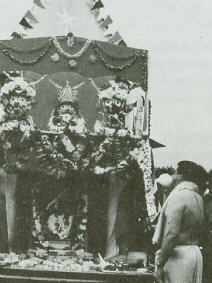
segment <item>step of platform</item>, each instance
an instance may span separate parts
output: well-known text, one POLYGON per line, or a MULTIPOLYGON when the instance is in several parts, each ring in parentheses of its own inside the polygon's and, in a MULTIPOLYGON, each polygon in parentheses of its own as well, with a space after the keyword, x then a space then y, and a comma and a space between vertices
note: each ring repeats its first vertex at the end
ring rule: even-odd
POLYGON ((134 283, 150 283, 154 282, 152 275, 143 274, 145 275, 138 274, 128 273, 117 273, 107 272, 109 273, 93 272, 86 273, 78 272, 67 272, 49 271, 29 270, 6 268, 2 268, 0 271, 0 282, 5 283, 36 283, 40 282, 45 283, 78 283, 134 283))

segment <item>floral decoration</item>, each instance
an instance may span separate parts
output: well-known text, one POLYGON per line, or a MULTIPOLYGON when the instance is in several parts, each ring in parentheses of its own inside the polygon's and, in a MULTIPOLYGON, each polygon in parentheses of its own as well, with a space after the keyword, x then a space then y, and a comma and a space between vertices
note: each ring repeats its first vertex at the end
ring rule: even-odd
POLYGON ((81 57, 84 53, 89 47, 91 43, 91 41, 90 40, 86 40, 82 48, 77 52, 73 54, 69 53, 64 50, 56 37, 53 37, 53 42, 58 53, 64 57, 68 59, 75 59, 81 57))
POLYGON ((52 135, 43 135, 38 143, 37 156, 43 169, 47 171, 48 175, 56 176, 58 178, 65 177, 67 174, 77 170, 83 170, 88 164, 88 160, 84 158, 85 152, 85 144, 84 139, 86 136, 87 131, 85 121, 79 113, 79 108, 76 97, 77 91, 72 89, 67 83, 66 87, 59 91, 58 98, 58 104, 52 112, 48 125, 52 135))
POLYGON ((7 95, 14 94, 18 95, 23 94, 27 97, 33 97, 36 95, 36 91, 30 86, 30 84, 25 81, 23 77, 14 77, 12 80, 7 83, 4 84, 0 91, 0 97, 7 95))
POLYGON ((9 77, 8 81, 3 85, 0 91, 0 125, 1 143, 4 153, 4 167, 8 170, 18 170, 25 169, 26 163, 30 156, 30 142, 29 138, 32 132, 35 128, 34 123, 32 117, 28 113, 31 107, 35 100, 36 91, 32 86, 21 77, 17 76, 18 77, 9 77), (16 155, 15 162, 13 158, 11 159, 11 154, 16 155), (19 147, 19 150, 16 148, 19 147))
POLYGON ((102 120, 97 120, 94 127, 95 132, 98 136, 102 136, 102 140, 95 143, 96 147, 92 154, 90 163, 94 165, 94 174, 105 174, 113 172, 113 173, 120 174, 126 171, 133 161, 136 161, 143 174, 145 189, 145 193, 148 215, 151 221, 156 214, 156 207, 154 201, 152 178, 152 160, 151 149, 148 139, 144 140, 140 138, 136 138, 129 130, 125 128, 125 117, 127 113, 127 105, 126 101, 131 89, 130 84, 124 80, 118 78, 114 81, 111 81, 99 90, 99 99, 102 106, 102 120))
POLYGON ((152 171, 152 154, 151 149, 148 138, 147 140, 143 140, 140 142, 140 146, 134 148, 130 153, 131 158, 137 161, 137 163, 143 173, 143 176, 145 188, 145 193, 147 210, 150 220, 153 220, 157 213, 157 212, 153 190, 152 171))

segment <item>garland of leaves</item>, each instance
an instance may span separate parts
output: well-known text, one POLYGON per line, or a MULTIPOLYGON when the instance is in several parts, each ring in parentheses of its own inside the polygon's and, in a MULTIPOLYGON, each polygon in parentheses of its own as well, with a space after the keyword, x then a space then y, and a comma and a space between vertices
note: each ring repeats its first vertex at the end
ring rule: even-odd
POLYGON ((49 44, 52 45, 53 41, 50 37, 50 39, 48 41, 42 44, 41 45, 28 50, 22 49, 17 49, 11 46, 8 46, 8 45, 1 42, 0 43, 0 47, 4 49, 9 50, 15 53, 22 54, 30 54, 36 52, 38 52, 46 48, 49 44))
POLYGON ((138 57, 142 56, 141 55, 140 53, 134 55, 132 59, 128 62, 127 63, 120 66, 114 66, 108 63, 107 62, 103 55, 101 53, 98 48, 94 43, 93 46, 95 52, 100 60, 107 69, 117 71, 121 71, 126 69, 127 68, 128 68, 134 64, 138 57))
POLYGON ((101 52, 108 57, 115 60, 124 60, 133 59, 135 56, 142 57, 142 56, 145 57, 147 53, 148 52, 144 50, 142 51, 138 51, 134 53, 127 56, 124 56, 120 57, 122 56, 117 57, 112 55, 113 54, 106 53, 108 52, 104 50, 101 45, 96 42, 92 42, 93 47, 98 49, 99 52, 101 53, 101 52))
POLYGON ((84 45, 79 51, 74 54, 67 53, 62 47, 56 37, 53 37, 53 42, 58 53, 68 59, 78 58, 82 56, 84 53, 89 47, 91 43, 91 40, 86 40, 84 45))
MULTIPOLYGON (((86 51, 92 43, 92 45, 94 50, 100 60, 107 69, 117 71, 121 71, 128 68, 135 63, 136 59, 140 57, 145 57, 147 51, 139 51, 133 54, 123 57, 117 57, 107 53, 97 42, 93 42, 90 40, 86 40, 82 48, 77 52, 73 54, 66 52, 62 47, 59 41, 56 37, 48 39, 48 42, 36 47, 29 50, 17 49, 7 45, 3 43, 0 43, 0 47, 2 52, 13 61, 22 65, 31 65, 35 64, 43 58, 50 50, 53 43, 58 53, 67 59, 72 59, 81 57, 86 51), (43 50, 36 58, 28 60, 23 60, 10 53, 9 51, 19 54, 31 54, 40 51, 43 50), (104 55, 112 59, 117 60, 125 60, 129 59, 128 62, 120 66, 114 66, 108 63, 104 57, 104 55)), ((65 40, 63 38, 59 40, 65 40)))
POLYGON ((148 214, 150 221, 152 221, 156 215, 157 213, 153 191, 152 172, 152 162, 151 149, 148 138, 147 140, 142 140, 139 147, 133 149, 130 153, 131 157, 135 160, 136 160, 140 168, 143 173, 143 177, 145 186, 145 192, 146 202, 148 214))
POLYGON ((23 60, 16 57, 12 54, 11 55, 8 51, 8 49, 2 49, 2 52, 13 61, 22 65, 32 65, 36 63, 44 57, 50 50, 52 45, 52 41, 49 41, 44 50, 39 56, 34 59, 30 60, 23 60))
POLYGON ((41 139, 38 140, 36 144, 36 156, 39 169, 40 170, 50 176, 53 176, 57 178, 63 178, 71 174, 71 172, 78 170, 82 170, 86 166, 86 162, 83 158, 85 148, 82 143, 79 143, 78 135, 76 133, 75 137, 78 141, 77 145, 72 145, 70 152, 68 148, 71 142, 68 137, 63 134, 60 135, 41 135, 41 139))

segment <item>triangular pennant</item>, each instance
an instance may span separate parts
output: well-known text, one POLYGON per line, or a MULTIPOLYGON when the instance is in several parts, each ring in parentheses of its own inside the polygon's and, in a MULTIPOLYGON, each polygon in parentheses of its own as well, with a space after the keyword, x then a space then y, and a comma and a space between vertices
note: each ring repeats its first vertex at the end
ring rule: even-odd
POLYGON ((32 13, 28 10, 28 11, 25 16, 25 18, 26 18, 35 23, 38 23, 38 21, 32 13))
POLYGON ((102 28, 107 28, 108 26, 109 25, 113 22, 110 16, 108 15, 104 21, 101 25, 102 28))
POLYGON ((32 28, 32 27, 27 21, 25 17, 23 17, 19 24, 28 29, 29 28, 33 29, 32 28))
POLYGON ((91 11, 94 11, 92 10, 103 8, 104 6, 101 0, 100 0, 96 2, 92 8, 91 11))
POLYGON ((118 41, 118 45, 124 46, 128 46, 127 45, 123 39, 119 40, 121 41, 118 41))
POLYGON ((13 32, 11 36, 11 37, 15 39, 19 39, 22 38, 21 34, 17 33, 18 32, 13 32))
POLYGON ((120 32, 117 32, 110 38, 109 42, 114 43, 115 43, 122 40, 122 38, 119 33, 120 32))
POLYGON ((45 9, 45 8, 42 3, 41 0, 34 0, 34 3, 39 7, 43 9, 45 9))

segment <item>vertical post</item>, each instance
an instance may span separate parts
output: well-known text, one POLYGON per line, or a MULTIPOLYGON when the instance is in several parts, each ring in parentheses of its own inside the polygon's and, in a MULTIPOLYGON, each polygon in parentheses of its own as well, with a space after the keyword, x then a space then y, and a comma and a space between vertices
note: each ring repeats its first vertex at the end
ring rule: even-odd
POLYGON ((116 241, 115 228, 118 211, 118 207, 119 203, 120 195, 123 190, 124 186, 122 181, 114 174, 110 174, 109 177, 108 199, 107 218, 107 236, 106 243, 105 258, 107 258, 115 256, 119 253, 119 248, 116 241))
POLYGON ((15 248, 16 234, 16 187, 17 175, 15 174, 8 174, 6 175, 5 186, 5 193, 6 205, 7 225, 8 237, 8 241, 9 251, 12 252, 12 251, 15 252, 15 248))

